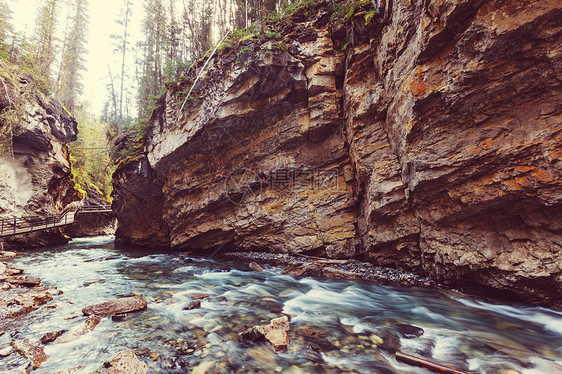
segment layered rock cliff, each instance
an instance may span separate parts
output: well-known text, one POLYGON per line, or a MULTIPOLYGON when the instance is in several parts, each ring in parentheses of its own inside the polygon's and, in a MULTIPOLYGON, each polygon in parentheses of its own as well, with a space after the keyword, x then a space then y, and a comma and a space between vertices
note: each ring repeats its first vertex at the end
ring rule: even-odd
POLYGON ((114 175, 114 209, 118 218, 117 240, 127 243, 211 252, 233 250, 302 253, 335 258, 360 258, 377 264, 415 271, 469 291, 487 291, 560 308, 562 288, 562 143, 562 0, 543 1, 400 1, 357 2, 343 20, 335 15, 330 2, 320 2, 273 25, 283 39, 271 38, 262 43, 247 41, 216 56, 192 96, 182 105, 191 81, 185 80, 170 86, 151 119, 152 127, 144 152, 119 168, 114 175))
MULTIPOLYGON (((0 59, 2 71, 0 89, 0 125, 5 129, 9 126, 13 127, 12 136, 3 136, 2 141, 2 153, 0 157, 0 219, 24 218, 33 216, 44 217, 60 213, 70 204, 81 199, 80 193, 75 189, 75 184, 71 178, 70 152, 66 144, 75 140, 77 135, 77 124, 75 119, 66 111, 58 100, 42 93, 31 74, 19 71, 0 59)), ((59 232, 41 232, 30 235, 4 238, 3 243, 12 248, 39 246, 65 241, 64 236, 59 232)))

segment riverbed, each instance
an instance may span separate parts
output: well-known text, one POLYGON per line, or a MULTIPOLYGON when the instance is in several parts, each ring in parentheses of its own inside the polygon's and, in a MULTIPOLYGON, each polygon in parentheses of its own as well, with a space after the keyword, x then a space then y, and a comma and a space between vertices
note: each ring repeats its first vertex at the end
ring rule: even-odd
MULTIPOLYGON (((119 319, 104 318, 95 329, 72 342, 46 345, 45 352, 50 358, 33 373, 48 373, 80 367, 78 373, 89 373, 120 351, 131 350, 155 373, 185 373, 203 362, 213 362, 216 369, 224 373, 430 373, 427 369, 410 366, 395 360, 393 349, 473 373, 538 374, 562 373, 562 313, 544 308, 495 303, 432 287, 383 286, 368 282, 282 275, 279 267, 254 272, 247 264, 213 260, 170 253, 151 253, 145 250, 114 248, 112 236, 76 239, 65 245, 19 253, 10 264, 23 269, 28 276, 41 278, 43 284, 64 291, 43 307, 14 321, 9 331, 0 336, 0 349, 16 339, 37 340, 47 333, 70 328, 84 321, 81 311, 83 307, 119 297, 135 295, 143 297, 148 303, 148 308, 119 319), (290 344, 287 352, 275 354, 265 343, 240 343, 236 335, 248 327, 266 323, 284 314, 290 317, 290 344), (185 311, 195 295, 202 295, 209 295, 201 299, 201 307, 185 311), (310 340, 305 329, 320 330, 322 337, 310 340), (417 328, 424 330, 418 338, 406 333, 417 328), (399 347, 389 347, 389 341, 399 343, 399 347)), ((16 372, 27 364, 27 360, 13 353, 0 360, 0 372, 16 372)))

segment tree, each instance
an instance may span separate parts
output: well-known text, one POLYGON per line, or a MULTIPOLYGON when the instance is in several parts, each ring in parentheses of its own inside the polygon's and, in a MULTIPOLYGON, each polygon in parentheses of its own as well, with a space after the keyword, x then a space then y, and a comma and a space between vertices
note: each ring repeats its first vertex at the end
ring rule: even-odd
POLYGON ((145 0, 145 16, 142 27, 145 39, 141 46, 143 50, 143 57, 141 63, 141 75, 139 85, 138 101, 139 107, 139 117, 144 119, 149 113, 149 109, 152 98, 158 95, 162 82, 163 53, 166 49, 166 28, 167 23, 165 9, 161 0, 145 0))
POLYGON ((70 31, 65 42, 66 47, 64 55, 62 57, 61 82, 58 94, 69 111, 73 112, 77 98, 82 90, 81 75, 85 68, 85 63, 84 56, 86 52, 86 39, 88 26, 87 5, 87 0, 76 0, 74 8, 75 12, 71 22, 71 26, 70 31))
POLYGON ((11 12, 7 4, 2 0, 0 0, 0 50, 5 50, 9 44, 8 35, 12 32, 11 17, 11 12))
POLYGON ((56 55, 55 36, 57 20, 57 10, 58 0, 45 0, 39 11, 38 16, 36 21, 37 29, 36 37, 34 39, 35 61, 35 72, 46 80, 49 86, 52 82, 51 73, 51 68, 56 55))
POLYGON ((123 98, 124 88, 125 66, 125 60, 127 48, 128 28, 129 22, 129 18, 132 12, 131 7, 132 3, 128 0, 125 0, 125 6, 123 20, 118 21, 119 24, 123 26, 123 34, 121 40, 121 44, 120 48, 122 53, 121 78, 120 86, 119 107, 119 119, 122 123, 123 119, 123 98))

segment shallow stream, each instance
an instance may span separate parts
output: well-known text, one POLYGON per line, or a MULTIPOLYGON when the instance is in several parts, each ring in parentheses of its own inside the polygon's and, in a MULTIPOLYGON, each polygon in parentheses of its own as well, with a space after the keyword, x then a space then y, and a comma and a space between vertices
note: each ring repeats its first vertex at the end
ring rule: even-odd
MULTIPOLYGON (((49 358, 35 373, 52 373, 82 366, 78 373, 88 373, 122 350, 133 350, 149 367, 149 373, 191 373, 193 368, 205 361, 215 362, 214 368, 224 373, 429 373, 429 371, 397 362, 390 350, 380 347, 380 340, 399 340, 402 352, 475 373, 526 374, 562 374, 562 313, 543 308, 496 304, 433 288, 392 287, 360 282, 281 275, 278 268, 257 272, 243 264, 187 257, 176 254, 151 254, 141 251, 114 249, 113 237, 79 238, 66 245, 20 253, 12 262, 12 266, 24 268, 28 276, 41 278, 44 285, 56 287, 64 292, 47 305, 17 320, 11 330, 0 336, 0 349, 15 339, 40 339, 45 333, 71 328, 85 320, 80 311, 85 306, 122 296, 139 295, 148 301, 148 310, 131 314, 120 322, 105 317, 93 331, 72 342, 46 345, 45 351, 49 358), (237 333, 257 324, 265 324, 283 313, 291 317, 290 346, 287 352, 275 355, 265 344, 242 344, 237 341, 237 333), (313 341, 300 335, 298 331, 305 328, 325 330, 327 336, 313 341), (208 294, 198 309, 184 310, 195 294, 208 294), (407 325, 419 327, 425 331, 419 338, 407 338, 402 330, 409 330, 407 325)), ((16 354, 0 359, 0 372, 17 372, 28 362, 16 354)))

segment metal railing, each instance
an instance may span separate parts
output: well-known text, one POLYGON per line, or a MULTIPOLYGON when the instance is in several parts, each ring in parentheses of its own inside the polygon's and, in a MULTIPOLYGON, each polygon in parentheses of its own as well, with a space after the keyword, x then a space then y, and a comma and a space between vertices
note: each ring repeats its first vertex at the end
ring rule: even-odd
POLYGON ((45 217, 35 216, 31 217, 15 218, 17 217, 0 220, 0 237, 4 237, 50 229, 50 228, 63 227, 74 223, 76 215, 80 213, 112 213, 111 207, 108 205, 99 205, 95 206, 89 206, 72 209, 65 209, 62 213, 45 217))

